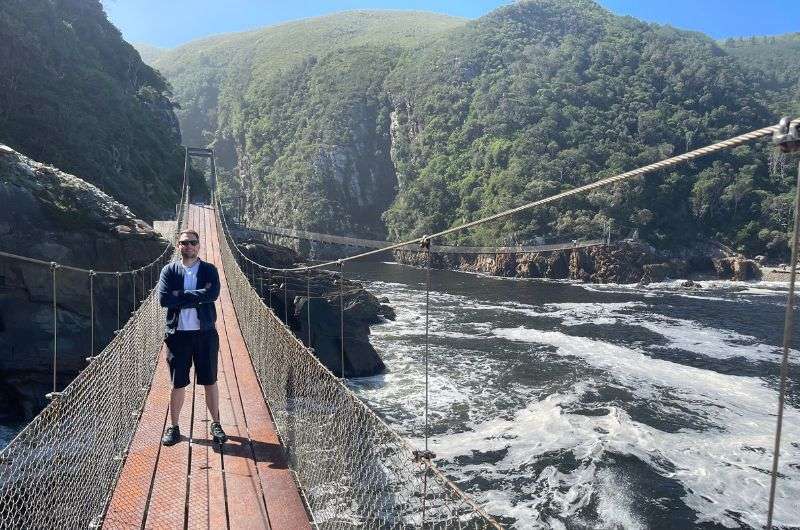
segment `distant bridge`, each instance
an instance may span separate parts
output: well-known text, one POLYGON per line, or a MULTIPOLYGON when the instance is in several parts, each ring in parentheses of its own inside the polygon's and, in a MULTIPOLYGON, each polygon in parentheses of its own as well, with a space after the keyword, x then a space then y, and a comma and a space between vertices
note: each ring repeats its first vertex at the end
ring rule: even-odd
MULTIPOLYGON (((390 250, 409 251, 421 251, 420 246, 411 244, 398 246, 396 242, 348 237, 295 229, 288 229, 268 225, 257 228, 247 227, 248 230, 274 236, 340 246, 369 249, 381 249, 394 247, 390 250)), ((533 245, 498 246, 463 246, 431 245, 430 251, 434 253, 459 254, 513 254, 543 252, 607 245, 610 241, 601 239, 577 241, 565 243, 533 245)))

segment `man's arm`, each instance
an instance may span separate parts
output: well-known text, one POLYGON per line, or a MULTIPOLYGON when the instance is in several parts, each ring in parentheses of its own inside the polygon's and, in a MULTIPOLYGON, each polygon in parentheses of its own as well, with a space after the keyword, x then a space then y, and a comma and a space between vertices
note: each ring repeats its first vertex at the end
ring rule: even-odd
POLYGON ((161 271, 158 284, 159 299, 161 307, 174 308, 182 307, 183 303, 180 296, 175 294, 175 291, 169 291, 168 286, 167 275, 170 267, 164 267, 161 271))
POLYGON ((218 298, 220 291, 220 283, 217 268, 209 264, 210 280, 202 289, 187 290, 182 292, 179 297, 183 304, 188 306, 205 303, 212 303, 218 298))

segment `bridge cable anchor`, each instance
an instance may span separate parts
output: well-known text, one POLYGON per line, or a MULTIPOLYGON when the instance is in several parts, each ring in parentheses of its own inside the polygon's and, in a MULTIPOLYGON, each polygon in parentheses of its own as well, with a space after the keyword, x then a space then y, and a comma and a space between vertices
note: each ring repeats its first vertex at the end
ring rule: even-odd
POLYGON ((414 462, 420 462, 423 460, 430 461, 436 458, 436 454, 429 450, 414 450, 412 453, 414 457, 414 462))
POLYGON ((46 399, 53 401, 64 396, 64 392, 57 391, 53 391, 46 394, 45 395, 46 399))
POLYGON ((779 148, 781 152, 787 153, 800 151, 800 123, 792 123, 790 117, 784 115, 780 121, 777 128, 773 134, 773 143, 779 148))
POLYGON ((428 235, 424 235, 421 239, 419 244, 421 249, 429 251, 430 249, 431 244, 431 240, 429 236, 428 235))

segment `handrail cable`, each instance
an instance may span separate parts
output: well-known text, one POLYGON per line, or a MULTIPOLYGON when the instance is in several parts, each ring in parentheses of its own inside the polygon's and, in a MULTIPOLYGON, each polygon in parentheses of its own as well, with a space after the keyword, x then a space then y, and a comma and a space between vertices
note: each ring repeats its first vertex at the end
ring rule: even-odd
MULTIPOLYGON (((713 153, 732 148, 769 135, 775 133, 781 125, 774 125, 755 130, 679 155, 609 177, 569 190, 510 209, 428 235, 397 243, 389 246, 318 264, 292 268, 279 268, 263 267, 277 271, 300 271, 330 267, 339 263, 355 260, 407 246, 421 243, 427 238, 437 238, 500 219, 546 204, 622 181, 693 160, 713 153)), ((219 209, 226 229, 230 232, 221 204, 215 194, 216 205, 219 209)), ((258 264, 242 253, 234 241, 234 248, 248 261, 258 264)), ((800 118, 790 121, 790 126, 800 125, 800 118)))

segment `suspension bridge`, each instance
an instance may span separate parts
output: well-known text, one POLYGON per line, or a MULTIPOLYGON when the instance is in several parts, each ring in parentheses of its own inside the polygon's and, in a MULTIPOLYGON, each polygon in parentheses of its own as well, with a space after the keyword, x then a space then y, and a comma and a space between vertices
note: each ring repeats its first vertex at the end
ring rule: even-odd
MULTIPOLYGON (((434 253, 449 254, 515 254, 545 252, 585 248, 610 244, 610 235, 605 239, 577 240, 559 243, 530 245, 484 246, 430 245, 430 251, 434 253)), ((304 230, 283 228, 269 225, 255 227, 246 227, 249 231, 273 237, 357 249, 385 249, 392 246, 394 242, 341 236, 304 230)), ((393 249, 400 251, 423 252, 418 245, 408 244, 393 249)))
MULTIPOLYGON (((447 528, 501 528, 497 521, 440 471, 428 446, 428 313, 426 300, 424 446, 416 447, 395 432, 344 385, 344 337, 342 333, 342 373, 334 373, 281 321, 271 307, 272 289, 263 290, 264 274, 305 274, 309 290, 312 270, 338 281, 340 322, 344 322, 343 276, 345 262, 414 245, 427 255, 427 290, 430 294, 430 254, 437 248, 430 243, 449 234, 595 189, 770 136, 783 151, 800 150, 800 120, 779 123, 456 227, 400 243, 391 244, 336 261, 279 269, 255 262, 238 249, 216 195, 210 205, 191 204, 185 177, 171 241, 181 228, 193 228, 202 235, 203 258, 219 267, 222 293, 216 303, 220 340, 220 415, 231 441, 221 446, 211 443, 202 385, 189 385, 189 413, 183 416, 184 443, 164 448, 159 441, 168 417, 169 385, 163 346, 164 309, 159 306, 153 273, 178 256, 170 245, 149 265, 130 271, 92 271, 0 251, 0 258, 24 260, 50 269, 52 281, 53 331, 53 391, 47 395, 51 402, 0 453, 0 528, 447 528), (57 283, 63 269, 87 274, 92 320, 94 324, 94 279, 101 274, 116 278, 118 298, 123 279, 134 289, 135 310, 106 347, 96 354, 93 329, 88 365, 66 388, 56 388, 59 347, 57 283)), ((776 491, 789 351, 793 325, 797 248, 793 244, 770 492, 766 520, 771 528, 776 491)), ((210 150, 186 149, 186 168, 192 155, 212 158, 210 150)), ((795 216, 793 241, 797 241, 800 216, 795 216)), ((800 210, 800 185, 794 210, 800 210)))

